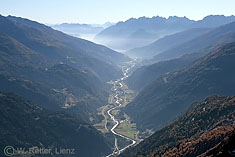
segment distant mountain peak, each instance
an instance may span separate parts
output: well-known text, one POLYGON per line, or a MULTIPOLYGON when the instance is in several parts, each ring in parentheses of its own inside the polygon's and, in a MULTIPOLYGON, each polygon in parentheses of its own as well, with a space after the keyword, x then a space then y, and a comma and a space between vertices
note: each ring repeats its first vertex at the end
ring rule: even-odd
POLYGON ((105 45, 109 47, 114 49, 127 51, 134 48, 141 47, 148 45, 161 38, 168 35, 172 35, 172 34, 194 28, 213 28, 227 24, 235 21, 235 16, 214 15, 210 15, 201 20, 196 21, 190 19, 186 17, 170 16, 167 18, 159 16, 147 17, 131 18, 123 22, 123 21, 119 22, 115 25, 103 30, 96 35, 94 39, 97 42, 105 45), (146 34, 138 35, 138 40, 136 39, 136 35, 132 35, 139 29, 145 29, 146 34))
POLYGON ((207 15, 209 16, 205 16, 203 19, 203 20, 211 18, 223 18, 227 16, 221 15, 207 15))
POLYGON ((209 15, 205 17, 201 20, 198 21, 209 22, 207 21, 211 22, 209 21, 213 22, 217 22, 218 20, 221 21, 235 21, 235 16, 233 15, 229 16, 221 15, 209 15))
POLYGON ((174 16, 170 16, 165 20, 168 22, 182 21, 194 21, 189 19, 185 16, 183 17, 174 16))

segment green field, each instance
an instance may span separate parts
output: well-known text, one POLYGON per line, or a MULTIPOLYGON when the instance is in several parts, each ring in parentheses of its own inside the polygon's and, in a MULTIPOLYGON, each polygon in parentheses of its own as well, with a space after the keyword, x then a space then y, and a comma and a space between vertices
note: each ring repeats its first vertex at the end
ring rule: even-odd
MULTIPOLYGON (((106 133, 107 131, 105 128, 105 120, 104 118, 101 122, 93 125, 94 127, 103 133, 106 133)), ((106 105, 104 106, 103 106, 97 109, 98 111, 97 115, 98 114, 99 115, 103 115, 102 112, 102 110, 105 114, 106 112, 111 106, 112 105, 106 105)))
POLYGON ((114 109, 116 110, 112 110, 111 113, 111 114, 115 116, 119 114, 120 112, 120 110, 118 109, 114 109))
POLYGON ((107 133, 108 132, 105 128, 105 118, 104 121, 103 119, 101 123, 98 123, 94 125, 93 126, 97 129, 103 133, 107 133))
POLYGON ((139 132, 136 130, 136 124, 134 123, 125 122, 121 123, 118 127, 118 128, 115 129, 116 133, 117 131, 118 133, 128 137, 134 139, 136 138, 136 134, 139 132))

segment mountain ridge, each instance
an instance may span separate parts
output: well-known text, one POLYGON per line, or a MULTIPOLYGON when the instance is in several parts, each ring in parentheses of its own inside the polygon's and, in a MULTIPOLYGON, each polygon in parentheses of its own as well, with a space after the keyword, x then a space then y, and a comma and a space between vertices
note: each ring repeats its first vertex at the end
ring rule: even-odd
MULTIPOLYGON (((182 41, 177 41, 179 37, 186 35, 192 31, 188 31, 178 33, 161 39, 154 43, 154 46, 157 46, 157 44, 162 42, 165 43, 165 49, 170 48, 157 55, 152 59, 146 59, 141 62, 140 65, 144 65, 140 68, 135 70, 130 77, 128 77, 126 81, 131 88, 139 92, 144 87, 159 77, 167 73, 182 69, 183 68, 190 65, 195 61, 224 44, 229 43, 235 41, 235 22, 213 29, 211 29, 205 33, 203 33, 197 37, 190 40, 182 43, 178 45, 175 43, 179 43, 182 41), (168 47, 169 43, 174 43, 169 45, 168 47), (176 45, 177 46, 171 46, 176 45)), ((158 48, 155 49, 158 50, 158 48)), ((192 32, 197 33, 197 32, 192 32)), ((189 38, 191 37, 186 37, 189 38)))
POLYGON ((229 43, 235 41, 235 32, 234 30, 235 26, 235 22, 234 22, 215 28, 208 32, 199 36, 198 37, 186 42, 176 46, 157 55, 153 57, 152 62, 156 62, 166 60, 177 58, 185 54, 188 54, 198 52, 203 52, 203 51, 208 53, 213 50, 227 43, 229 43))
POLYGON ((103 46, 96 45, 91 42, 73 37, 71 37, 42 24, 26 19, 14 17, 5 17, 1 16, 0 19, 0 55, 0 85, 1 83, 0 91, 5 92, 13 92, 20 95, 37 104, 49 109, 58 110, 65 110, 81 116, 87 123, 94 123, 101 118, 97 113, 97 108, 106 103, 108 96, 108 86, 105 82, 118 77, 122 74, 118 64, 127 59, 122 55, 103 46), (102 60, 106 60, 103 56, 110 59, 106 62, 102 60), (89 120, 93 118, 93 122, 89 120), (90 117, 91 112, 93 117, 90 117))
MULTIPOLYGON (((90 125, 86 123, 78 117, 74 117, 66 113, 57 111, 57 112, 44 109, 30 102, 19 96, 12 93, 7 94, 3 93, 0 93, 0 97, 1 127, 1 141, 0 146, 2 150, 7 146, 11 146, 16 149, 18 147, 25 148, 25 151, 32 147, 44 148, 47 149, 51 148, 54 154, 56 148, 70 149, 74 149, 74 154, 66 154, 73 156, 84 156, 82 157, 91 156, 96 157, 105 155, 111 152, 111 148, 109 142, 103 135, 90 125), (89 147, 94 148, 91 152, 89 147)), ((0 155, 4 156, 3 151, 1 151, 0 155)), ((66 156, 65 154, 60 156, 66 156)))
POLYGON ((141 47, 147 45, 160 38, 168 35, 193 28, 210 28, 215 27, 229 23, 235 21, 235 16, 230 16, 226 17, 222 15, 214 15, 197 21, 191 20, 185 17, 174 17, 164 18, 159 16, 150 18, 142 17, 137 19, 131 18, 124 22, 120 22, 115 25, 105 29, 95 36, 95 42, 101 43, 110 47, 114 49, 123 50, 129 50, 137 47, 141 47), (146 35, 149 33, 153 35, 148 38, 143 37, 135 38, 131 38, 132 34, 141 29, 144 29, 146 35))
POLYGON ((166 37, 161 38, 146 46, 138 48, 133 49, 126 52, 125 53, 130 56, 136 57, 140 57, 144 59, 153 57, 154 56, 171 48, 190 40, 199 36, 209 31, 211 29, 205 28, 195 28, 193 29, 188 30, 181 32, 180 32, 170 35, 164 36, 166 37))
MULTIPOLYGON (((178 117, 163 128, 155 132, 155 133, 135 147, 128 150, 119 156, 125 157, 126 156, 130 157, 131 156, 183 156, 199 156, 203 154, 209 154, 207 150, 210 150, 210 154, 214 154, 218 151, 212 149, 222 142, 228 137, 233 134, 234 137, 235 124, 234 121, 235 96, 228 96, 212 95, 214 96, 209 96, 202 101, 197 103, 192 104, 190 108, 183 114, 178 117)), ((228 151, 233 151, 232 145, 226 149, 221 149, 221 152, 230 156, 228 151)))
POLYGON ((133 101, 126 106, 125 110, 130 117, 134 119, 140 129, 152 129, 156 130, 160 128, 179 114, 188 108, 187 104, 190 104, 195 101, 198 101, 209 95, 215 94, 230 95, 235 95, 235 91, 231 88, 235 82, 235 76, 232 72, 235 58, 234 49, 235 51, 235 43, 230 43, 215 50, 210 53, 206 56, 194 63, 194 64, 179 71, 170 73, 162 76, 146 87, 137 95, 133 101))

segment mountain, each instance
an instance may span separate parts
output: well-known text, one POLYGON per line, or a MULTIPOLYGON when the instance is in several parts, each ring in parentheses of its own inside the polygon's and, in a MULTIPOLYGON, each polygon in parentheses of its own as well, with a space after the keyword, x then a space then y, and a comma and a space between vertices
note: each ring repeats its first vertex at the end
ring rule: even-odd
POLYGON ((233 145, 235 138, 235 133, 233 130, 233 133, 231 135, 227 137, 222 141, 214 147, 202 154, 202 156, 217 156, 221 157, 226 156, 234 156, 234 149, 233 147, 234 143, 233 145))
POLYGON ((104 28, 104 29, 109 27, 113 25, 115 25, 115 23, 113 22, 106 22, 102 24, 88 24, 91 26, 96 27, 100 27, 104 28))
MULTIPOLYGON (((87 124, 78 117, 74 117, 62 112, 49 111, 38 106, 30 102, 19 96, 12 93, 8 94, 0 93, 0 116, 1 120, 0 143, 0 148, 3 150, 6 146, 11 146, 17 149, 17 147, 25 148, 25 151, 33 147, 48 149, 50 148, 52 153, 56 156, 56 149, 60 150, 61 149, 70 149, 72 154, 58 155, 59 156, 78 156, 85 157, 89 156, 94 157, 100 157, 109 154, 111 150, 110 144, 104 136, 94 128, 91 125, 87 124)), ((1 152, 1 156, 5 156, 2 151, 1 152)), ((40 156, 43 154, 39 154, 40 156)))
POLYGON ((95 73, 88 69, 80 70, 64 64, 46 65, 51 62, 46 63, 47 59, 36 52, 26 47, 22 44, 10 37, 2 34, 0 34, 0 55, 0 90, 4 92, 14 92, 23 96, 29 100, 46 108, 51 109, 73 108, 73 111, 80 115, 86 122, 89 122, 90 113, 93 113, 93 119, 98 120, 95 117, 97 108, 105 103, 108 96, 108 92, 106 88, 106 85, 95 73))
POLYGON ((128 156, 128 157, 149 156, 187 156, 232 156, 234 149, 235 121, 235 96, 223 96, 215 95, 206 98, 206 99, 199 103, 193 104, 189 110, 175 120, 171 122, 163 128, 157 131, 151 136, 143 141, 135 147, 128 150, 119 156, 123 157, 128 156))
POLYGON ((137 48, 132 49, 126 52, 127 55, 133 57, 140 57, 146 59, 146 58, 150 58, 158 54, 174 47, 178 45, 182 44, 195 38, 209 31, 211 29, 203 28, 195 28, 193 29, 192 29, 166 36, 154 42, 149 45, 143 47, 137 48))
POLYGON ((81 39, 69 36, 44 25, 29 20, 10 16, 6 17, 0 16, 0 91, 5 92, 13 92, 23 96, 32 102, 48 109, 59 110, 64 110, 79 116, 88 123, 94 123, 101 118, 97 113, 97 108, 107 102, 108 94, 108 90, 106 82, 112 79, 117 78, 122 74, 118 66, 121 62, 129 60, 127 57, 103 46, 81 39))
POLYGON ((203 18, 203 19, 198 21, 195 23, 195 27, 216 27, 226 24, 233 22, 235 17, 233 16, 235 15, 230 16, 218 15, 210 15, 203 18))
POLYGON ((205 55, 206 54, 200 53, 195 53, 191 54, 185 55, 179 58, 170 60, 168 61, 164 61, 158 62, 154 64, 142 66, 134 71, 126 80, 126 82, 129 88, 138 92, 140 92, 145 87, 151 83, 158 78, 166 74, 167 73, 180 70, 186 67, 191 65, 194 62, 205 55))
POLYGON ((103 117, 97 114, 97 109, 107 103, 109 88, 106 82, 111 79, 118 78, 122 73, 119 66, 123 61, 128 61, 129 58, 121 54, 103 46, 81 39, 69 36, 39 23, 25 19, 10 16, 6 17, 0 16, 0 91, 6 93, 15 93, 29 100, 31 103, 18 96, 10 94, 0 94, 4 97, 0 100, 2 120, 1 129, 1 145, 2 149, 7 145, 27 147, 37 146, 47 148, 64 148, 73 147, 78 151, 76 156, 104 156, 110 153, 111 148, 108 141, 103 135, 90 125, 99 122, 103 117))
POLYGON ((183 112, 189 107, 188 105, 196 101, 203 100, 206 96, 214 94, 227 95, 235 95, 234 84, 235 86, 235 76, 233 72, 233 68, 235 65, 235 43, 230 43, 215 50, 196 62, 194 64, 176 72, 169 73, 159 78, 150 84, 146 87, 137 95, 133 101, 126 106, 125 111, 137 124, 138 129, 152 129, 156 130, 162 127, 168 122, 173 119, 182 112, 183 112))
POLYGON ((88 24, 71 23, 62 23, 64 24, 51 25, 51 27, 55 29, 63 32, 70 35, 77 37, 82 37, 80 38, 86 39, 92 41, 94 36, 100 32, 105 28, 101 26, 90 25, 88 24))
POLYGON ((40 24, 36 22, 21 18, 14 17, 10 16, 6 17, 1 16, 1 26, 0 32, 13 38, 24 45, 32 50, 37 52, 45 57, 50 59, 50 62, 55 63, 59 63, 63 62, 76 68, 84 67, 89 68, 102 77, 107 81, 118 76, 118 70, 116 66, 121 62, 129 60, 126 56, 125 56, 101 45, 98 45, 88 41, 81 39, 69 36, 44 25, 40 24))
POLYGON ((142 64, 148 66, 143 66, 138 69, 129 77, 126 80, 129 87, 137 91, 139 91, 147 85, 159 77, 166 73, 176 71, 188 66, 201 57, 202 57, 212 50, 215 49, 223 44, 235 41, 235 23, 231 23, 214 29, 210 29, 211 31, 207 29, 199 29, 182 32, 172 35, 160 39, 152 45, 154 47, 150 47, 149 52, 155 49, 161 51, 160 49, 165 49, 169 49, 157 55, 154 59, 147 59, 142 61, 142 64), (199 36, 189 41, 182 44, 178 44, 192 37, 194 33, 199 36), (204 32, 203 35, 199 35, 198 31, 204 32), (166 46, 161 48, 160 44, 164 45, 166 46), (189 37, 183 37, 187 35, 189 37), (167 61, 161 61, 165 59, 167 61), (154 62, 155 64, 150 65, 154 62))
POLYGON ((235 22, 234 22, 215 28, 210 31, 199 36, 191 40, 176 46, 169 48, 171 49, 166 50, 155 56, 153 58, 150 62, 155 62, 172 59, 177 58, 186 54, 189 54, 197 52, 210 52, 210 51, 215 49, 224 44, 235 41, 235 22))
POLYGON ((145 17, 141 17, 137 19, 132 18, 124 22, 120 22, 115 25, 105 29, 95 36, 95 41, 102 44, 114 49, 123 50, 129 50, 138 47, 142 47, 147 45, 167 35, 169 35, 194 28, 211 28, 220 26, 235 21, 235 16, 228 16, 228 17, 221 15, 212 15, 204 18, 204 19, 197 21, 191 20, 185 17, 180 17, 172 16, 168 18, 164 18, 158 16, 150 18, 145 17))
POLYGON ((98 34, 96 35, 95 40, 96 42, 101 43, 115 49, 119 49, 124 50, 130 49, 136 47, 136 45, 141 46, 147 45, 148 44, 157 39, 166 35, 174 33, 178 31, 182 31, 183 30, 181 26, 189 25, 191 22, 189 19, 185 18, 178 18, 171 17, 168 19, 160 17, 156 16, 158 17, 149 18, 143 17, 136 19, 132 18, 124 22, 120 22, 115 25, 108 28, 102 31, 98 34), (175 25, 175 27, 174 28, 171 26, 175 25))

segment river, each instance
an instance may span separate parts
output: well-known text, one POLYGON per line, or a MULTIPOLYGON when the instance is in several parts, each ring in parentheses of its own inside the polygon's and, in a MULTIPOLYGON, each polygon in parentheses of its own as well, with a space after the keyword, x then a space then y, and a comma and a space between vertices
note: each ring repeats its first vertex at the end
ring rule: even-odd
MULTIPOLYGON (((114 110, 118 108, 122 105, 122 99, 121 99, 117 89, 122 90, 123 85, 122 82, 123 81, 128 77, 128 72, 129 74, 130 69, 134 67, 134 64, 132 64, 131 67, 127 67, 124 71, 123 69, 123 77, 119 79, 115 80, 115 83, 113 87, 115 92, 115 94, 113 94, 112 99, 113 99, 117 100, 115 102, 116 105, 115 106, 111 108, 106 111, 107 115, 109 116, 112 121, 114 125, 113 126, 110 130, 111 131, 113 135, 118 136, 127 140, 131 141, 131 144, 129 144, 120 150, 118 147, 117 143, 118 141, 116 137, 114 143, 115 148, 113 152, 105 157, 110 157, 118 155, 126 149, 130 147, 135 145, 137 142, 137 141, 128 137, 123 135, 116 132, 115 129, 119 126, 120 122, 118 119, 116 119, 114 115, 111 114, 112 110, 114 110), (119 86, 115 85, 118 84, 119 84, 119 86)), ((104 117, 106 121, 105 124, 105 129, 107 129, 107 118, 105 114, 103 114, 104 117)), ((126 93, 124 92, 123 92, 124 94, 126 93)))

